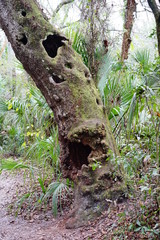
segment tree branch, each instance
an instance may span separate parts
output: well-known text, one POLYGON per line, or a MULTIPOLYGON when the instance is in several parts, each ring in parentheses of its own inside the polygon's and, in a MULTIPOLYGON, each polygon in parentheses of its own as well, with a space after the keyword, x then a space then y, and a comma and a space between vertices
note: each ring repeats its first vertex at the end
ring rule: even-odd
POLYGON ((63 6, 68 4, 74 2, 74 0, 65 0, 59 4, 53 13, 52 15, 53 19, 55 16, 63 6))
POLYGON ((160 13, 160 11, 155 0, 147 0, 148 2, 148 4, 152 11, 156 19, 159 17, 160 13))

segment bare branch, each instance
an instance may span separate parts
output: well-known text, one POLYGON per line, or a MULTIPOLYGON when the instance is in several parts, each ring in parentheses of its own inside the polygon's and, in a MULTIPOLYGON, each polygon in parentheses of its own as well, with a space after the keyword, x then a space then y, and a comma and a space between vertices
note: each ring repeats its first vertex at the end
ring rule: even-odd
POLYGON ((59 4, 55 10, 52 15, 52 17, 56 17, 55 16, 63 6, 68 4, 74 2, 74 0, 65 0, 59 4))

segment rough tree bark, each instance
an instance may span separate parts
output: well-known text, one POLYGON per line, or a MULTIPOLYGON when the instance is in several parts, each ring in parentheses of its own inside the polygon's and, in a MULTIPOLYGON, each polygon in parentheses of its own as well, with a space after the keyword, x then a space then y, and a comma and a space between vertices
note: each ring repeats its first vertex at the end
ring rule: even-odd
POLYGON ((154 15, 156 24, 157 39, 158 41, 158 52, 160 56, 160 10, 155 0, 147 0, 148 2, 148 4, 152 11, 154 15))
POLYGON ((127 0, 125 12, 125 20, 124 27, 125 31, 123 35, 122 48, 121 56, 121 60, 122 62, 128 58, 128 54, 131 42, 131 33, 133 25, 134 19, 134 14, 136 11, 136 4, 135 0, 127 0))
POLYGON ((112 150, 114 154, 118 155, 118 152, 108 119, 106 118, 101 100, 98 92, 92 79, 89 71, 82 62, 81 58, 72 48, 67 38, 50 24, 35 0, 26 1, 24 0, 0 0, 0 24, 13 48, 17 57, 22 63, 26 71, 30 74, 37 86, 41 91, 53 112, 59 129, 59 140, 61 152, 60 158, 62 171, 64 177, 68 177, 74 181, 76 186, 75 199, 75 207, 67 223, 67 227, 76 227, 82 225, 88 220, 97 217, 102 211, 108 207, 106 199, 116 200, 122 197, 125 187, 120 173, 115 174, 114 170, 110 162, 105 162, 108 155, 108 151, 112 150), (101 163, 101 168, 97 168, 94 172, 91 164, 97 161, 101 163))

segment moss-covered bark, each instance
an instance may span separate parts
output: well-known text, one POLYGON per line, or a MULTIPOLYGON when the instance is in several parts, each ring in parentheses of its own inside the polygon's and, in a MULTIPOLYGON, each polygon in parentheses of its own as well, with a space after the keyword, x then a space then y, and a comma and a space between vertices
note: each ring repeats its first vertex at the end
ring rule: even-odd
POLYGON ((45 97, 54 114, 59 130, 59 139, 61 150, 61 166, 64 177, 70 177, 76 184, 76 195, 75 208, 78 207, 78 211, 73 213, 75 222, 72 226, 77 226, 82 224, 86 220, 94 217, 107 207, 105 198, 119 198, 123 192, 123 184, 120 176, 116 182, 113 174, 113 170, 109 163, 105 163, 108 155, 108 150, 112 150, 114 154, 119 154, 111 130, 109 122, 104 113, 103 106, 98 91, 95 86, 89 71, 82 62, 81 58, 72 48, 67 38, 50 24, 35 0, 28 1, 22 0, 0 0, 0 23, 14 49, 16 56, 22 63, 26 71, 30 74, 34 81, 45 97), (91 165, 96 161, 100 162, 102 166, 101 171, 97 170, 93 171, 91 165))

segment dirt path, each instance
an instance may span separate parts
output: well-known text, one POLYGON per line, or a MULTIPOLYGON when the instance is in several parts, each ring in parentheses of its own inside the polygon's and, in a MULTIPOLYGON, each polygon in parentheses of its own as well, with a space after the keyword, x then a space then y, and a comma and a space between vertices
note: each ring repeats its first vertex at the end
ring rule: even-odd
MULTIPOLYGON (((24 187, 24 182, 23 175, 20 171, 15 175, 9 173, 4 171, 0 176, 0 240, 64 240, 105 240, 121 239, 119 238, 113 238, 113 231, 117 228, 119 219, 118 214, 124 211, 124 210, 129 213, 130 204, 127 202, 119 205, 109 211, 104 212, 100 218, 85 227, 72 230, 65 228, 65 216, 60 217, 55 219, 50 211, 45 213, 41 212, 37 213, 32 219, 28 220, 24 220, 23 216, 21 215, 17 217, 9 215, 6 209, 15 197, 18 190, 23 191, 24 187)), ((138 239, 136 238, 128 237, 127 239, 138 239)), ((123 222, 122 227, 123 229, 123 222)))
POLYGON ((12 175, 4 171, 0 176, 0 240, 21 240, 19 239, 28 240, 54 240, 69 239, 67 240, 74 239, 86 239, 80 228, 76 230, 69 230, 65 229, 64 222, 64 218, 54 219, 50 212, 49 220, 40 219, 40 216, 33 220, 23 220, 21 216, 16 218, 13 216, 8 215, 7 211, 7 207, 16 193, 16 188, 23 188, 23 178, 20 174, 16 175, 12 175))

